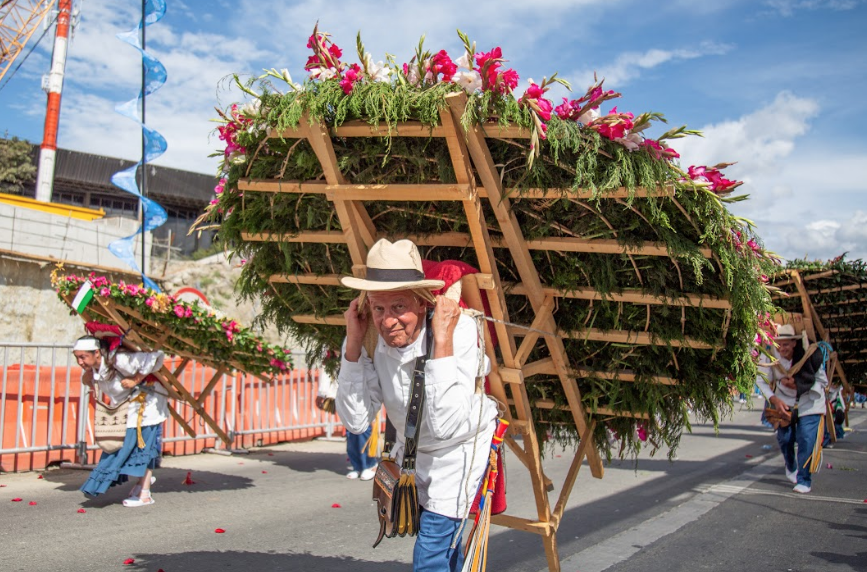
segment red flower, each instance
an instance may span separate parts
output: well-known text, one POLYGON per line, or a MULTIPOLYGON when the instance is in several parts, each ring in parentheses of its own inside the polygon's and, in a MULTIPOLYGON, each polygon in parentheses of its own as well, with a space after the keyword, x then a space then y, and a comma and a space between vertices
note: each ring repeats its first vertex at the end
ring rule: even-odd
POLYGON ((135 561, 136 560, 132 558, 128 558, 122 563, 125 565, 130 565, 134 563, 135 561))
POLYGON ((333 503, 331 506, 331 508, 342 508, 340 504, 338 503, 333 503))
POLYGON ((83 508, 81 508, 77 510, 77 513, 86 513, 86 510, 83 508))
POLYGON ((434 82, 438 81, 437 75, 442 74, 441 82, 449 82, 457 71, 457 66, 450 58, 445 50, 441 50, 430 59, 430 72, 432 73, 434 82))

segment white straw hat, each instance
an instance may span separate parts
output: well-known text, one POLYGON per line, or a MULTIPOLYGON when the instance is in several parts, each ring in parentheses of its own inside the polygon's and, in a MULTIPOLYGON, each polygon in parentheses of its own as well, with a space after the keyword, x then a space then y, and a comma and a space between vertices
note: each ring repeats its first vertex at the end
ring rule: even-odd
POLYGON ((342 285, 353 289, 370 292, 377 291, 391 291, 411 289, 437 290, 443 288, 445 283, 441 280, 431 280, 425 279, 420 255, 415 244, 405 239, 392 243, 385 239, 380 239, 371 248, 367 257, 367 271, 365 279, 348 276, 342 277, 340 281, 342 285))
POLYGON ((775 324, 776 332, 775 339, 780 340, 796 339, 800 339, 802 335, 795 332, 794 326, 790 324, 775 324))

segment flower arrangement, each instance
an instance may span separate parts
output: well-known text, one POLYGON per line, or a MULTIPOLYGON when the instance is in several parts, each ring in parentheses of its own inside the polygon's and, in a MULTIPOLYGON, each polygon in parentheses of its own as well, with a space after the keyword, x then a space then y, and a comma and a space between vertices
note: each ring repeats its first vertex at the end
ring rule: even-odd
MULTIPOLYGON (((804 281, 815 315, 812 319, 814 328, 823 327, 850 384, 867 387, 867 363, 863 357, 867 347, 867 339, 863 334, 867 321, 867 265, 862 259, 848 260, 845 253, 831 260, 812 260, 799 259, 788 262, 784 271, 776 273, 770 277, 770 283, 778 293, 774 301, 784 312, 803 313, 804 307, 797 285, 787 271, 796 270, 804 281)), ((817 337, 822 338, 821 332, 817 331, 817 337)))
MULTIPOLYGON (((517 93, 520 75, 508 65, 500 46, 483 52, 460 31, 461 54, 426 50, 423 37, 409 59, 400 63, 393 55, 375 63, 357 36, 357 63, 348 63, 343 51, 329 35, 313 29, 304 82, 294 83, 287 70, 272 69, 238 86, 252 102, 231 107, 223 118, 234 125, 228 133, 217 196, 198 224, 215 226, 226 249, 246 261, 237 288, 241 295, 262 299, 263 317, 304 344, 310 360, 341 346, 342 327, 294 322, 295 314, 341 315, 354 293, 317 284, 273 282, 272 275, 351 274, 352 262, 345 244, 258 241, 245 238, 262 232, 286 235, 341 228, 332 204, 321 194, 243 192, 246 180, 315 181, 324 179, 322 165, 306 138, 290 135, 304 118, 334 129, 351 120, 390 127, 384 136, 330 138, 343 177, 355 184, 443 184, 457 181, 450 154, 443 138, 399 137, 393 128, 404 122, 417 122, 434 130, 454 94, 467 94, 459 124, 466 130, 480 129, 525 238, 607 239, 628 248, 621 254, 530 251, 542 284, 562 290, 591 289, 601 294, 602 300, 559 297, 555 319, 563 332, 590 329, 646 332, 660 343, 642 345, 563 339, 572 363, 593 371, 630 371, 637 382, 625 383, 594 374, 578 381, 586 407, 648 413, 640 432, 654 448, 664 443, 674 448, 687 422, 688 410, 714 421, 731 407, 731 385, 748 391, 756 377, 753 340, 761 328, 759 316, 772 309, 765 282, 779 261, 764 249, 751 221, 731 215, 725 205, 745 198, 730 195, 741 184, 722 175, 727 165, 681 167, 671 142, 699 133, 680 126, 652 139, 645 134, 652 124, 665 121, 663 114, 602 109, 622 95, 597 81, 580 97, 555 105, 547 94, 556 82, 568 87, 555 73, 517 93), (729 300, 731 308, 614 302, 609 296, 638 289, 664 301, 685 293, 729 300), (649 243, 664 244, 669 256, 631 254, 628 250, 649 243), (556 188, 559 195, 545 200, 530 199, 530 191, 556 188), (499 127, 517 128, 530 134, 520 139, 500 135, 499 127), (673 342, 694 339, 714 349, 700 349, 673 342), (676 385, 654 383, 661 376, 679 380, 676 385), (639 193, 639 189, 667 189, 663 194, 639 193)), ((365 201, 364 206, 379 233, 391 237, 467 231, 466 215, 459 201, 365 201)), ((534 411, 538 434, 569 442, 578 438, 558 378, 538 374, 526 387, 531 400, 554 400, 554 408, 534 411)), ((618 416, 599 425, 598 445, 609 448, 606 428, 620 436, 619 454, 641 448, 636 419, 618 416)), ((530 325, 535 317, 524 296, 505 290, 510 320, 530 325)), ((436 260, 457 259, 473 264, 473 252, 460 247, 422 247, 422 255, 436 260)), ((522 281, 511 256, 497 256, 497 268, 504 283, 522 281)), ((489 234, 500 240, 497 220, 487 211, 489 234)), ((529 360, 546 358, 543 350, 535 349, 529 360)))
MULTIPOLYGON (((134 319, 136 331, 147 337, 167 340, 163 350, 170 354, 178 352, 193 356, 197 359, 225 366, 232 364, 246 372, 257 375, 278 375, 292 369, 293 365, 291 351, 264 342, 247 328, 242 328, 236 321, 218 316, 211 309, 203 307, 196 303, 191 305, 165 293, 157 293, 139 284, 126 283, 122 280, 114 283, 105 277, 91 273, 87 276, 63 274, 62 264, 52 272, 52 285, 60 298, 66 304, 86 282, 90 282, 94 295, 126 309, 132 310, 141 319, 134 319), (163 336, 166 329, 170 330, 171 336, 163 336)), ((82 317, 104 322, 107 318, 100 314, 96 303, 90 303, 82 317)))

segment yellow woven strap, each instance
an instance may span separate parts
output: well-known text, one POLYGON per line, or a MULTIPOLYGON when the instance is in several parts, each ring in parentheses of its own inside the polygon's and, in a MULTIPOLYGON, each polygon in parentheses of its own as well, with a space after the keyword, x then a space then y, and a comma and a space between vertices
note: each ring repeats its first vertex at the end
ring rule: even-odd
POLYGON ((131 400, 133 402, 137 402, 140 404, 137 417, 137 444, 140 449, 146 448, 142 433, 142 429, 143 415, 145 407, 146 394, 144 392, 140 392, 136 397, 131 400))
POLYGON ((380 414, 377 415, 372 423, 372 427, 371 434, 364 446, 363 446, 362 451, 366 451, 368 456, 372 458, 378 455, 380 435, 381 434, 380 427, 381 425, 380 414))
POLYGON ((817 436, 813 451, 809 459, 805 462, 804 467, 808 464, 811 465, 809 469, 812 474, 819 470, 822 459, 822 444, 824 437, 825 421, 824 416, 820 416, 820 420, 817 429, 817 436))

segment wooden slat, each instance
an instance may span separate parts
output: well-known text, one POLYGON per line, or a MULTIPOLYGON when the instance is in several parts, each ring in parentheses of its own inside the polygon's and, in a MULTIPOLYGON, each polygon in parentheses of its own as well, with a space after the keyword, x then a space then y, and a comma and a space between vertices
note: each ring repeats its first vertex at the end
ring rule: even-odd
MULTIPOLYGON (((625 187, 620 187, 603 191, 594 191, 590 189, 548 188, 533 188, 525 189, 511 188, 505 190, 507 196, 514 200, 545 200, 561 198, 588 200, 599 198, 604 199, 619 199, 674 196, 675 192, 673 187, 648 189, 640 187, 631 190, 625 187)), ((315 194, 325 194, 337 191, 352 190, 357 185, 316 181, 304 181, 249 178, 238 180, 238 190, 243 191, 274 193, 315 194)), ((475 190, 480 198, 491 198, 490 190, 483 186, 476 186, 475 190)), ((661 247, 661 243, 647 242, 650 247, 661 247)), ((395 185, 381 185, 387 188, 395 185)), ((500 191, 494 190, 495 195, 500 191)), ((417 185, 423 187, 429 185, 417 185)), ((377 196, 374 200, 381 198, 377 196)))
MULTIPOLYGON (((805 281, 815 280, 829 277, 837 274, 838 270, 829 270, 823 272, 807 275, 802 274, 802 279, 805 281)), ((772 280, 772 286, 780 287, 796 283, 792 277, 781 281, 772 280)), ((789 271, 785 271, 783 275, 787 275, 789 271)))
POLYGON ((526 334, 516 354, 516 366, 522 367, 533 350, 540 335, 537 331, 543 326, 541 325, 547 322, 551 315, 554 307, 554 297, 548 295, 530 327, 531 329, 526 334))
MULTIPOLYGON (((605 300, 635 304, 661 305, 695 307, 701 307, 713 309, 731 309, 731 304, 729 300, 713 296, 696 294, 684 294, 676 297, 662 298, 638 289, 628 289, 624 292, 603 294, 592 288, 557 289, 550 287, 542 286, 542 290, 546 296, 600 301, 605 300)), ((528 289, 522 284, 516 284, 504 283, 503 285, 507 290, 508 294, 527 295, 528 289)))
POLYGON ((420 137, 425 138, 434 137, 439 138, 444 136, 444 129, 440 126, 429 126, 417 121, 400 122, 392 126, 387 124, 371 125, 365 121, 354 120, 345 122, 337 127, 332 127, 330 131, 333 136, 342 137, 420 137))
POLYGON ((590 437, 595 429, 596 421, 593 419, 586 429, 585 434, 581 435, 579 446, 576 452, 552 514, 552 522, 555 529, 557 529, 565 511, 569 497, 573 489, 581 466, 586 456, 588 443, 593 443, 590 437))
MULTIPOLYGON (((582 378, 595 378, 634 383, 639 379, 635 373, 630 371, 615 371, 595 370, 577 367, 570 370, 575 377, 582 378)), ((525 379, 534 375, 557 375, 557 371, 551 358, 546 358, 525 365, 522 371, 525 379)), ((678 385, 679 381, 675 378, 664 376, 649 376, 641 379, 643 379, 650 383, 662 385, 678 385)))
POLYGON ((241 232, 241 239, 250 242, 275 242, 298 243, 329 243, 338 244, 346 242, 343 231, 307 231, 302 233, 292 234, 286 234, 266 232, 262 233, 251 233, 241 232))
MULTIPOLYGON (((648 414, 640 412, 624 411, 616 411, 606 407, 598 407, 596 410, 595 415, 619 417, 626 417, 640 419, 648 419, 650 418, 648 414)), ((555 409, 555 404, 553 400, 545 399, 541 399, 534 402, 534 406, 540 409, 555 409)), ((568 405, 558 406, 558 410, 570 411, 570 407, 568 405)))
POLYGON ((340 286, 339 280, 340 275, 335 274, 321 275, 304 274, 302 275, 273 275, 269 277, 269 282, 274 283, 309 284, 317 285, 340 286))
POLYGON ((326 192, 326 197, 331 200, 376 201, 462 201, 472 198, 470 185, 446 184, 442 185, 424 184, 415 185, 407 184, 391 184, 389 185, 342 185, 326 192))
MULTIPOLYGON (((633 246, 622 244, 617 239, 583 239, 571 237, 551 237, 551 238, 528 240, 528 247, 532 250, 543 250, 563 252, 595 253, 604 254, 627 254, 654 256, 672 256, 665 242, 648 241, 639 246, 633 246)), ((712 258, 712 252, 710 248, 700 248, 699 250, 705 258, 712 258)))
POLYGON ((625 343, 639 345, 649 345, 679 347, 687 347, 695 349, 712 349, 721 347, 688 337, 683 340, 670 340, 666 341, 660 338, 656 338, 647 332, 642 332, 622 330, 601 330, 593 328, 563 332, 562 336, 572 339, 580 340, 625 343))
POLYGON ((859 290, 863 290, 867 291, 867 283, 863 283, 861 284, 850 284, 850 285, 818 290, 811 290, 807 292, 810 295, 822 294, 826 294, 840 292, 846 292, 859 290))
POLYGON ((225 368, 218 368, 205 387, 200 393, 196 400, 200 406, 204 406, 205 401, 226 372, 225 368))
POLYGON ((345 326, 346 324, 345 318, 342 314, 338 315, 325 316, 305 315, 295 315, 291 317, 295 322, 305 324, 317 324, 337 326, 345 326))
POLYGON ((491 516, 491 523, 497 525, 542 535, 546 535, 551 525, 547 522, 529 520, 524 518, 516 517, 505 514, 500 514, 491 516))

